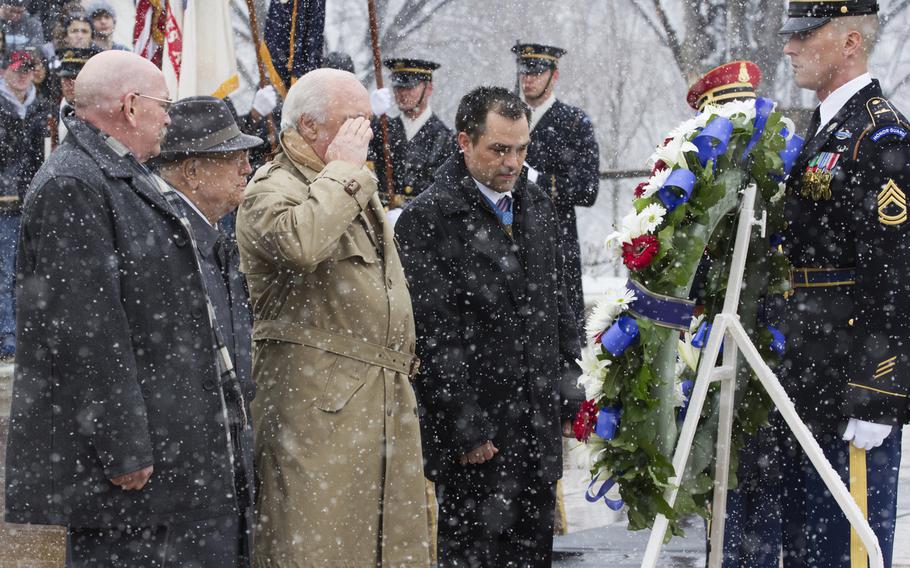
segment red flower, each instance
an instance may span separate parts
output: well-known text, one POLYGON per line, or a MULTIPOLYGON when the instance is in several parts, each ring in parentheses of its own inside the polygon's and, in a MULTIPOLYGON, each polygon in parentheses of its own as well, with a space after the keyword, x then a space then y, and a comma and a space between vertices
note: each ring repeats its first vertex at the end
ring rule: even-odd
POLYGON ((649 266, 658 252, 660 247, 659 240, 654 236, 649 234, 645 234, 633 239, 631 243, 623 243, 622 247, 623 259, 624 264, 632 271, 636 271, 641 270, 649 266))
POLYGON ((585 442, 594 431, 597 423, 597 418, 599 411, 598 407, 593 401, 585 400, 582 404, 576 416, 573 427, 575 438, 579 441, 585 442))
POLYGON ((634 192, 634 196, 636 199, 641 197, 643 195, 645 188, 648 184, 648 181, 643 181, 635 188, 634 192))
POLYGON ((652 175, 658 171, 662 170, 667 168, 667 167, 666 163, 662 160, 657 160, 654 165, 652 169, 652 175))

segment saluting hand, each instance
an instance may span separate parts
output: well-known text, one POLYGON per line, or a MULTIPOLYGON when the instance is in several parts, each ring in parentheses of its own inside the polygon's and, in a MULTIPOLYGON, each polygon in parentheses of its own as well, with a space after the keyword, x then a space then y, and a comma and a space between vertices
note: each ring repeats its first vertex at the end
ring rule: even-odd
POLYGON ((111 479, 112 484, 120 487, 121 489, 126 490, 142 489, 146 484, 154 471, 153 466, 149 466, 144 469, 122 475, 111 479))
POLYGON ((460 459, 460 465, 475 464, 481 464, 491 460, 499 451, 493 444, 492 441, 489 441, 465 454, 460 459))
POLYGON ((372 137, 372 132, 369 120, 363 117, 358 117, 346 120, 326 150, 325 159, 326 163, 337 160, 349 162, 362 167, 366 161, 369 143, 372 137))

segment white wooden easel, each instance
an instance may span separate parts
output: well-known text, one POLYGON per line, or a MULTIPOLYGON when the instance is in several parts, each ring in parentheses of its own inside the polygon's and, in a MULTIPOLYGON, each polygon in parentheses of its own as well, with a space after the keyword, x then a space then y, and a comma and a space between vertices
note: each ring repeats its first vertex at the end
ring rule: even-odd
MULTIPOLYGON (((794 406, 771 369, 766 364, 739 321, 738 306, 751 232, 756 225, 761 226, 764 235, 765 219, 756 220, 754 216, 756 185, 750 184, 744 191, 738 224, 731 269, 723 309, 714 319, 707 345, 702 355, 694 388, 673 459, 675 477, 669 480, 671 487, 664 496, 671 508, 677 496, 679 479, 683 476, 710 384, 716 381, 721 382, 712 519, 709 538, 710 546, 709 568, 722 568, 724 536, 736 378, 737 356, 740 351, 770 396, 781 415, 862 541, 868 554, 871 568, 883 568, 883 557, 877 538, 847 488, 824 455, 822 450, 796 411, 794 406), (722 342, 724 347, 722 366, 715 366, 722 342)), ((668 524, 666 516, 657 515, 641 566, 651 568, 656 566, 668 524)))

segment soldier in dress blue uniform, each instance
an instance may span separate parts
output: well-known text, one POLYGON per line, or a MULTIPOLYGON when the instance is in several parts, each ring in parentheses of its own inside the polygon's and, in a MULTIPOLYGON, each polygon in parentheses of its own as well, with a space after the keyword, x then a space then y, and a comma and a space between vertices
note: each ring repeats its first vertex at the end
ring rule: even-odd
MULTIPOLYGON (((394 192, 402 200, 388 205, 393 208, 411 200, 432 184, 436 169, 457 150, 454 132, 432 111, 429 100, 433 90, 432 74, 441 65, 431 61, 409 58, 384 59, 384 65, 391 70, 391 80, 396 104, 401 114, 388 120, 389 146, 391 157, 394 192)), ((385 199, 386 177, 383 149, 384 142, 378 119, 374 119, 372 127, 374 136, 371 142, 369 159, 379 180, 380 191, 385 199)))
POLYGON ((527 155, 528 177, 546 191, 554 201, 560 218, 566 267, 566 283, 572 309, 576 316, 580 333, 585 329, 584 303, 581 274, 580 250, 577 233, 575 207, 591 207, 595 202, 599 187, 599 149, 591 120, 585 112, 556 99, 554 92, 559 76, 558 61, 567 51, 557 47, 531 43, 517 43, 511 50, 516 54, 522 99, 532 108, 531 127, 531 145, 527 155))
MULTIPOLYGON (((783 245, 792 265, 792 290, 783 308, 781 328, 789 344, 780 376, 799 413, 867 516, 884 552, 886 568, 891 565, 900 449, 900 428, 910 417, 910 326, 906 286, 910 279, 910 231, 906 197, 910 186, 910 127, 866 69, 879 27, 877 0, 800 1, 789 3, 789 18, 779 33, 790 35, 783 52, 790 57, 797 85, 815 91, 820 101, 806 136, 806 142, 788 180, 786 213, 789 224, 783 245)), ((784 566, 866 566, 864 549, 798 444, 781 443, 784 566)))

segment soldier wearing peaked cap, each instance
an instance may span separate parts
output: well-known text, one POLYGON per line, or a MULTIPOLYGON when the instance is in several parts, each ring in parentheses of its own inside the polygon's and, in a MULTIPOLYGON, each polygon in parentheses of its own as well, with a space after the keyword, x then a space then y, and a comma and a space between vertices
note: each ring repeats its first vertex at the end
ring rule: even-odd
POLYGON ((59 64, 55 72, 60 82, 60 94, 61 98, 57 117, 55 121, 57 125, 57 132, 56 139, 52 141, 54 147, 61 142, 68 132, 62 118, 73 105, 74 97, 74 86, 76 77, 89 58, 100 52, 96 47, 88 48, 68 48, 63 51, 58 60, 59 64))
MULTIPOLYGON (((388 119, 389 147, 391 156, 394 191, 405 203, 414 198, 433 182, 435 170, 457 149, 454 134, 431 109, 430 100, 433 90, 433 72, 441 66, 433 61, 409 58, 385 59, 384 64, 390 71, 395 101, 401 116, 388 119)), ((370 160, 379 179, 380 190, 385 196, 386 174, 383 153, 384 142, 378 120, 374 120, 373 127, 374 136, 370 146, 370 160)))
POLYGON ((580 333, 584 330, 584 304, 581 274, 580 249, 576 224, 575 207, 591 207, 595 202, 599 187, 599 149, 591 120, 583 110, 558 101, 553 91, 559 78, 558 61, 567 51, 557 47, 531 43, 518 43, 510 50, 516 55, 522 98, 531 108, 531 145, 527 153, 528 179, 542 187, 553 199, 560 219, 566 268, 566 283, 571 305, 580 333))
MULTIPOLYGON (((910 277, 910 228, 907 211, 907 192, 910 188, 910 125, 883 95, 880 84, 869 75, 866 64, 879 28, 876 0, 790 1, 789 18, 780 32, 789 35, 784 51, 791 61, 797 85, 815 91, 820 101, 813 115, 804 146, 788 179, 786 213, 789 224, 783 246, 793 267, 790 296, 783 303, 781 328, 789 345, 780 373, 782 382, 797 409, 868 518, 884 553, 886 567, 891 565, 902 425, 910 420, 910 328, 905 313, 908 306, 905 287, 910 277)), ((782 443, 781 448, 784 565, 865 566, 865 550, 798 444, 782 443)))

